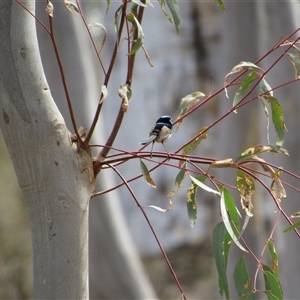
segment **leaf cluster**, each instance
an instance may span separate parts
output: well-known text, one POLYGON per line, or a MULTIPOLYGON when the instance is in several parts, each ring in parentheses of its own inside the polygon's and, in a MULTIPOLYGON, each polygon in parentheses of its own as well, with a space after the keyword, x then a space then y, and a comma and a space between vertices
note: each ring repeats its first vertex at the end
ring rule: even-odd
MULTIPOLYGON (((175 187, 167 196, 174 197, 182 187, 186 178, 190 178, 190 185, 186 192, 187 213, 192 227, 196 225, 197 215, 197 199, 196 195, 199 188, 205 192, 213 194, 219 201, 222 222, 217 225, 213 232, 213 249, 219 280, 220 294, 230 300, 229 286, 227 276, 228 255, 232 242, 245 253, 237 262, 233 277, 240 299, 255 299, 257 293, 265 293, 268 299, 283 299, 283 292, 279 278, 278 257, 275 248, 273 235, 280 213, 284 216, 290 225, 284 232, 294 230, 298 237, 300 237, 297 227, 300 225, 300 221, 293 223, 292 218, 300 216, 299 212, 295 212, 291 217, 287 216, 282 208, 282 198, 288 197, 284 186, 288 183, 282 181, 281 174, 287 172, 280 167, 276 167, 260 157, 264 153, 289 155, 288 151, 283 148, 284 141, 287 131, 284 120, 284 112, 279 100, 274 95, 274 91, 279 87, 273 88, 268 84, 266 76, 271 69, 264 71, 257 63, 247 62, 242 62, 237 65, 225 76, 223 90, 228 98, 227 88, 235 86, 236 90, 230 113, 237 113, 239 109, 253 101, 258 100, 260 101, 267 120, 266 137, 266 144, 258 144, 245 147, 237 152, 233 157, 219 160, 198 157, 190 155, 204 139, 208 138, 208 133, 210 129, 222 120, 225 116, 221 117, 211 125, 205 126, 199 129, 195 136, 182 146, 179 150, 167 157, 172 160, 178 160, 178 173, 175 179, 175 187), (252 251, 249 244, 243 239, 243 234, 253 216, 253 195, 255 194, 257 185, 263 186, 269 193, 278 209, 276 222, 260 257, 256 256, 252 251), (231 168, 236 169, 236 182, 234 188, 225 182, 221 182, 210 173, 212 168, 231 168), (257 263, 257 270, 254 280, 250 278, 245 257, 247 254, 253 257, 257 263), (245 215, 241 224, 242 215, 228 187, 238 192, 242 209, 245 215), (258 290, 256 286, 257 278, 261 272, 265 283, 265 291, 258 290), (270 267, 261 262, 267 247, 271 261, 270 267), (270 139, 270 123, 276 135, 276 139, 273 144, 270 139), (233 80, 229 81, 229 76, 238 74, 233 80), (205 170, 201 169, 199 165, 205 165, 209 167, 205 170), (256 87, 260 88, 258 94, 253 94, 256 87), (251 165, 260 166, 262 171, 259 171, 251 165), (269 186, 263 179, 271 180, 269 186)), ((182 98, 179 107, 179 115, 177 119, 178 129, 185 118, 215 96, 215 94, 208 96, 201 92, 197 91, 182 98)), ((295 80, 281 84, 287 85, 299 80, 299 49, 294 47, 299 38, 294 41, 282 41, 274 50, 286 45, 287 49, 283 55, 282 53, 277 61, 287 55, 295 70, 295 80), (298 55, 287 52, 292 48, 296 49, 298 55)), ((151 176, 151 171, 143 164, 142 173, 148 184, 155 188, 155 184, 151 176)), ((165 165, 174 167, 176 166, 164 161, 165 165)), ((293 174, 289 174, 298 179, 300 178, 293 174)))

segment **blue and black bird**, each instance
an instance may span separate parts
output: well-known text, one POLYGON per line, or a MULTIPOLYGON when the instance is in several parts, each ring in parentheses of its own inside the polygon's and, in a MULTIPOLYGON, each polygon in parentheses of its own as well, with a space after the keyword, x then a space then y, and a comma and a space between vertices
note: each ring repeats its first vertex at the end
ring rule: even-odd
POLYGON ((145 145, 149 145, 152 141, 152 145, 150 157, 152 158, 152 153, 153 147, 155 142, 160 143, 163 145, 167 153, 169 153, 168 152, 164 144, 171 136, 172 134, 172 126, 173 126, 172 122, 172 118, 169 116, 161 116, 156 122, 155 124, 150 131, 148 139, 147 139, 140 144, 145 145))

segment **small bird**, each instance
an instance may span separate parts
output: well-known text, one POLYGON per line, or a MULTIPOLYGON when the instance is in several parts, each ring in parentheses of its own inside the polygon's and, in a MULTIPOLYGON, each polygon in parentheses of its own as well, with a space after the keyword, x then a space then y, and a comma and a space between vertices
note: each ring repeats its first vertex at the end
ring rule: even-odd
POLYGON ((172 126, 173 126, 172 122, 172 118, 169 116, 161 116, 156 122, 155 124, 150 131, 148 139, 147 139, 140 144, 145 145, 149 145, 152 141, 152 146, 151 151, 150 158, 152 158, 152 153, 153 147, 155 142, 160 143, 163 145, 169 156, 169 154, 164 143, 165 142, 171 137, 172 133, 172 126))

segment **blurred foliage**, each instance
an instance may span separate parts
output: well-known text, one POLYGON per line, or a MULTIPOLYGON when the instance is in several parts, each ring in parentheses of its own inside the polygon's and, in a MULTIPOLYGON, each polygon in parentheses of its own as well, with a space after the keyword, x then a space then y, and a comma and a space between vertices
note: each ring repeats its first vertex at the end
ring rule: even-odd
POLYGON ((22 196, 12 165, 0 131, 0 211, 1 211, 0 226, 0 299, 27 299, 32 298, 32 252, 30 228, 29 220, 25 204, 23 201, 22 196))

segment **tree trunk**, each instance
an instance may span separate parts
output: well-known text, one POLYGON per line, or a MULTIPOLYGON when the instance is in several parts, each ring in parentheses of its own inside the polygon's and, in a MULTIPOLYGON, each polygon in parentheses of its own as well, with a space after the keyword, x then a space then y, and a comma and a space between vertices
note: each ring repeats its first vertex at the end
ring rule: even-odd
MULTIPOLYGON (((95 198, 90 201, 89 228, 89 291, 90 299, 156 299, 156 295, 144 270, 138 253, 132 239, 123 215, 121 204, 119 191, 115 191, 95 198)), ((63 2, 56 2, 55 6, 54 19, 54 31, 71 97, 74 111, 78 125, 86 127, 90 126, 100 94, 101 80, 97 74, 99 64, 95 57, 94 50, 91 46, 89 37, 83 25, 82 20, 68 10, 63 2)), ((37 26, 38 41, 45 73, 49 84, 52 88, 53 95, 59 109, 65 118, 66 124, 71 124, 63 90, 58 73, 58 67, 56 63, 52 45, 49 37, 41 26, 37 26)), ((99 120, 93 138, 92 144, 102 144, 110 133, 112 121, 115 117, 115 110, 110 114, 104 113, 99 120)), ((108 65, 115 42, 115 33, 113 29, 113 9, 106 17, 104 25, 108 27, 108 34, 106 43, 101 56, 105 65, 108 65)), ((98 175, 96 190, 101 191, 116 185, 117 181, 108 170, 104 170, 98 175)), ((89 16, 88 12, 95 8, 101 14, 105 14, 105 3, 100 3, 96 6, 90 2, 81 3, 83 11, 89 16)), ((36 16, 47 25, 47 16, 45 12, 45 5, 40 2, 36 2, 36 16)), ((115 73, 126 76, 126 71, 117 66, 115 73)), ((110 96, 116 94, 110 85, 115 84, 111 81, 108 87, 110 96)), ((105 107, 110 107, 115 95, 105 103, 105 107)), ((124 53, 120 55, 120 60, 128 61, 124 53)), ((86 20, 89 24, 94 21, 90 17, 86 20)), ((121 145, 126 145, 125 140, 121 145)), ((117 81, 118 87, 121 81, 117 81)))
MULTIPOLYGON (((88 298, 88 218, 89 198, 95 183, 90 155, 76 146, 72 141, 63 119, 52 98, 44 74, 40 59, 35 32, 35 19, 15 1, 5 1, 0 4, 0 39, 2 43, 0 54, 0 103, 1 107, 0 126, 28 209, 32 232, 34 259, 34 298, 39 299, 80 299, 88 298)), ((34 1, 21 2, 33 12, 34 8, 34 1)))

